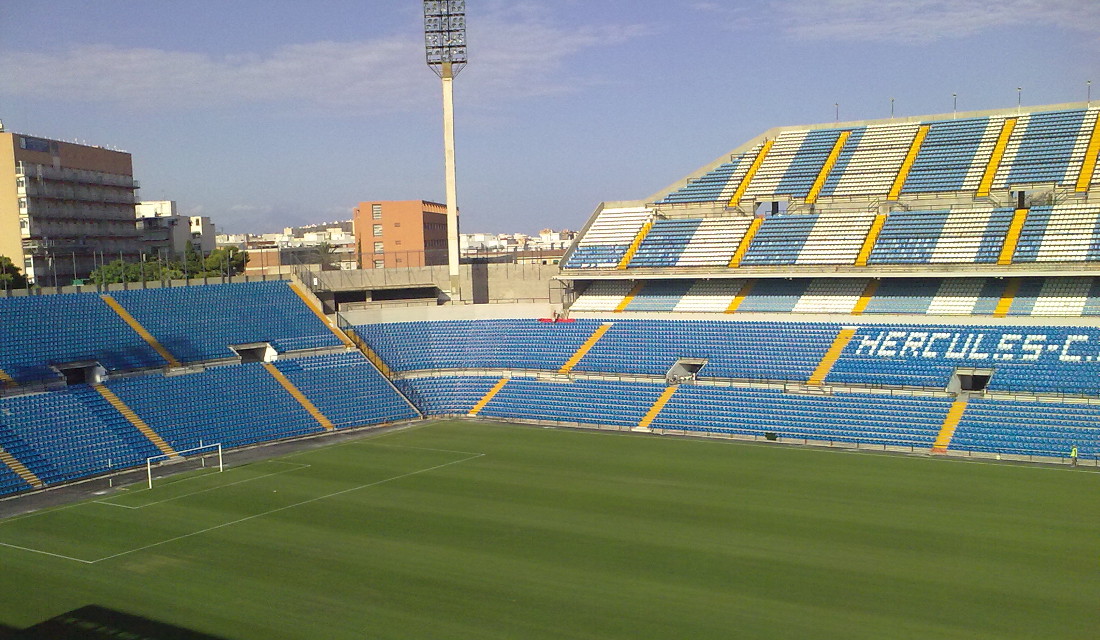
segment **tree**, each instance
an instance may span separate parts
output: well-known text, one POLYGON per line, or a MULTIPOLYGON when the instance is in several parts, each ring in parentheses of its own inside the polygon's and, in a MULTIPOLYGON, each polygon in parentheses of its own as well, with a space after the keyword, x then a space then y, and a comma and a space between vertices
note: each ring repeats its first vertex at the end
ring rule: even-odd
POLYGON ((247 253, 234 246, 229 246, 214 249, 204 261, 204 276, 226 276, 243 275, 248 259, 247 253))
POLYGON ((192 246, 188 244, 182 261, 169 260, 163 261, 157 257, 145 257, 142 261, 130 263, 119 259, 102 265, 91 273, 89 278, 94 284, 101 285, 128 282, 157 281, 191 278, 216 277, 242 275, 248 260, 248 254, 235 247, 217 248, 208 256, 204 256, 192 246))
POLYGON ((339 269, 336 264, 337 260, 337 254, 336 256, 337 247, 327 242, 322 242, 315 246, 312 252, 316 261, 320 264, 323 271, 339 269))
POLYGON ((94 283, 98 285, 104 285, 125 282, 141 282, 141 264, 127 263, 122 260, 115 260, 102 265, 89 274, 89 279, 94 283))
POLYGON ((8 290, 12 289, 25 288, 29 285, 26 277, 16 265, 7 256, 0 256, 0 289, 8 290))
POLYGON ((163 262, 158 259, 146 259, 140 262, 130 263, 118 260, 102 265, 90 274, 89 279, 97 285, 102 285, 126 282, 157 281, 179 279, 184 279, 184 273, 179 264, 171 261, 163 262))

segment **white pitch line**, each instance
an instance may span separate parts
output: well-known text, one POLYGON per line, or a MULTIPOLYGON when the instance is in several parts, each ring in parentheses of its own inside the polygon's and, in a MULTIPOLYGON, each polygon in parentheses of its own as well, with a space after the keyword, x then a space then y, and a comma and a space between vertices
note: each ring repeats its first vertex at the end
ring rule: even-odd
POLYGON ((199 535, 230 526, 311 503, 349 493, 362 489, 376 486, 397 480, 469 461, 484 456, 483 452, 459 460, 453 461, 384 479, 371 483, 345 489, 302 501, 203 529, 107 556, 102 557, 92 561, 78 560, 86 563, 93 564, 156 547, 161 545, 199 535))
POLYGON ((473 456, 486 455, 483 453, 473 452, 453 450, 434 448, 394 444, 380 443, 369 441, 358 441, 352 444, 361 444, 366 445, 408 449, 459 454, 473 456))
POLYGON ((65 555, 32 548, 24 547, 12 544, 0 542, 0 546, 16 549, 20 550, 59 558, 86 564, 92 564, 97 561, 86 560, 65 555))
MULTIPOLYGON (((211 491, 214 491, 264 478, 312 467, 308 464, 296 463, 291 463, 279 461, 263 461, 266 462, 275 462, 282 464, 293 465, 293 468, 252 477, 229 483, 219 485, 168 498, 162 500, 151 502, 138 506, 132 506, 114 503, 106 499, 92 501, 95 503, 133 510, 137 510, 152 506, 211 491)), ((143 495, 141 493, 128 495, 143 495)), ((244 467, 236 467, 239 469, 244 467)))

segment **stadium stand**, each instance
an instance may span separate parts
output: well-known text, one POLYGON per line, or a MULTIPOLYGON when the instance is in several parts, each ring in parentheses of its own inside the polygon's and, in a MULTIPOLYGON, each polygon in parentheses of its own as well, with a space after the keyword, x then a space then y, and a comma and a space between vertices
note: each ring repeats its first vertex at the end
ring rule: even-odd
POLYGON ((196 362, 236 356, 228 345, 270 342, 279 352, 315 348, 339 346, 341 342, 296 295, 286 281, 263 281, 124 291, 113 293, 114 298, 170 352, 183 362, 196 362))
POLYGON ((144 464, 146 458, 216 442, 233 447, 339 429, 414 419, 420 414, 360 352, 347 352, 343 342, 283 280, 140 290, 0 298, 8 328, 23 328, 35 341, 24 349, 24 340, 9 340, 0 352, 5 367, 15 374, 0 403, 0 494, 53 485, 144 464), (269 342, 280 355, 274 363, 239 363, 229 345, 269 342), (74 361, 106 365, 101 381, 62 379, 51 366, 74 361), (153 344, 139 333, 147 328, 155 343, 169 346, 189 365, 170 369, 153 344), (107 298, 125 308, 129 321, 113 309, 107 298))
POLYGON ((1100 424, 1100 406, 1093 404, 1075 404, 997 399, 976 398, 971 400, 953 438, 953 445, 962 450, 1000 454, 1013 454, 1027 456, 1064 457, 1067 445, 1077 445, 1081 458, 1096 458, 1100 453, 1100 431, 1096 425, 1100 424))
POLYGON ((0 325, 0 368, 16 382, 26 383, 56 379, 59 375, 52 365, 86 361, 97 361, 110 371, 122 371, 163 366, 168 363, 110 308, 97 293, 80 293, 61 296, 0 297, 0 315, 4 320, 0 325))
POLYGON ((789 393, 772 389, 690 386, 678 388, 650 427, 672 431, 703 432, 749 435, 770 432, 781 438, 842 442, 857 442, 905 447, 930 448, 943 423, 951 401, 944 398, 869 397, 865 394, 835 394, 828 396, 789 393))
POLYGON ((504 369, 554 369, 563 364, 578 350, 600 325, 598 321, 584 320, 568 323, 546 323, 531 319, 414 322, 355 326, 354 330, 382 355, 394 371, 483 368, 504 369))
POLYGON ((343 428, 418 418, 419 414, 410 403, 392 388, 387 380, 358 352, 343 353, 278 360, 274 365, 338 428, 343 428))
POLYGON ((775 128, 646 199, 600 205, 562 262, 565 317, 529 318, 500 309, 476 319, 387 320, 331 321, 296 283, 271 281, 0 298, 0 477, 0 494, 21 492, 140 465, 146 458, 213 442, 232 447, 427 417, 459 416, 703 436, 803 442, 930 453, 1059 461, 1074 446, 1094 465, 1100 455, 1100 333, 1093 318, 1100 314, 1100 109, 1081 104, 919 118, 775 128), (87 381, 58 373, 59 365, 101 365, 87 381), (262 362, 233 351, 232 346, 271 345, 262 362))
POLYGON ((576 312, 601 313, 651 311, 670 311, 680 313, 788 312, 801 313, 1003 316, 1054 316, 1073 317, 1098 315, 1100 308, 1100 279, 1085 276, 1007 279, 974 277, 970 278, 886 278, 870 280, 865 278, 826 279, 822 278, 795 278, 779 280, 755 280, 749 289, 744 279, 721 279, 647 280, 639 285, 625 281, 595 281, 580 295, 571 309, 576 312), (1013 292, 1003 313, 997 314, 998 306, 1012 282, 1013 292), (742 299, 735 308, 731 307, 740 294, 742 299))
POLYGON ((45 484, 64 482, 111 469, 124 468, 143 463, 146 457, 157 455, 159 451, 120 414, 113 410, 100 395, 86 385, 78 385, 58 391, 0 398, 0 446, 17 459, 45 484))

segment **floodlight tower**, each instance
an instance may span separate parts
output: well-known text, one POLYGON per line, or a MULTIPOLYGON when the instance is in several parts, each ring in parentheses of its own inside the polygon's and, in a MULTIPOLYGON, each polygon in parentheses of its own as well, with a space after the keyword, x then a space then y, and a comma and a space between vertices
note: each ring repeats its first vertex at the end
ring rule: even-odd
POLYGON ((452 298, 461 300, 459 270, 459 241, 453 120, 453 78, 465 67, 467 61, 465 0, 424 0, 424 14, 426 57, 427 65, 442 79, 444 135, 448 252, 448 262, 452 298))

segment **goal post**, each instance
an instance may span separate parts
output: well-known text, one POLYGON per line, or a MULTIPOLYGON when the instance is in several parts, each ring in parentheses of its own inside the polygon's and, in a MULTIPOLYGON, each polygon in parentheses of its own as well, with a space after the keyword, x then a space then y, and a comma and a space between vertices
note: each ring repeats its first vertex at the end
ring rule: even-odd
POLYGON ((146 458, 148 489, 153 489, 153 467, 165 464, 171 464, 199 457, 204 468, 206 464, 206 457, 216 452, 217 458, 217 468, 218 472, 224 471, 222 443, 215 443, 178 451, 173 454, 162 454, 146 458))

